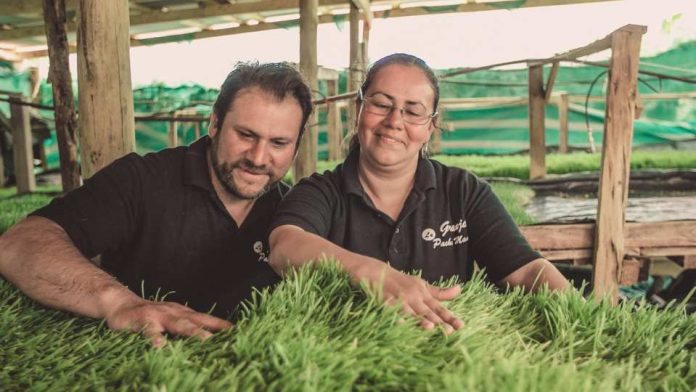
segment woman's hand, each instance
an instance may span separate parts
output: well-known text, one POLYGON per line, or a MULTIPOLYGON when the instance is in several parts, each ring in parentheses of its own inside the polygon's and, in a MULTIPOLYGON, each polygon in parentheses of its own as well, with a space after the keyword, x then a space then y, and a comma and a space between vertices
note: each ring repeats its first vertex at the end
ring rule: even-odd
POLYGON ((460 328, 465 324, 451 312, 441 304, 441 301, 453 300, 460 292, 460 286, 455 286, 444 289, 433 286, 418 277, 405 274, 391 267, 387 264, 377 260, 371 261, 361 260, 349 266, 346 266, 354 283, 363 284, 380 295, 385 304, 392 305, 400 305, 404 313, 415 316, 421 319, 421 326, 425 329, 430 329, 441 325, 447 335, 460 328))

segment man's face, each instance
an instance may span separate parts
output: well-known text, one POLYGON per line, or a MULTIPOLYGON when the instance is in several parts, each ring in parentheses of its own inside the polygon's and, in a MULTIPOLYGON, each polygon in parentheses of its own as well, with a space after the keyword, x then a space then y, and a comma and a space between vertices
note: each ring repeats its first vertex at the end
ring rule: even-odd
POLYGON ((271 185, 280 180, 289 169, 294 157, 303 115, 299 102, 293 97, 287 96, 281 101, 255 86, 238 92, 231 105, 218 132, 217 123, 218 119, 212 114, 209 131, 212 141, 210 154, 214 172, 218 180, 226 191, 233 197, 241 199, 255 199, 267 191, 271 185))

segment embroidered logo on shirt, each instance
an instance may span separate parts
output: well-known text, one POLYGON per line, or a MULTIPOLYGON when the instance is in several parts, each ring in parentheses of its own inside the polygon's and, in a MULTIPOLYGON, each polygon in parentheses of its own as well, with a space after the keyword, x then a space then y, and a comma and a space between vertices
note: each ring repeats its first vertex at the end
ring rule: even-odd
POLYGON ((467 226, 465 219, 461 219, 457 222, 452 224, 449 220, 442 223, 439 228, 439 238, 437 232, 431 228, 424 229, 422 233, 422 238, 428 242, 432 242, 433 249, 448 247, 465 243, 468 241, 468 237, 462 233, 467 226))
POLYGON ((253 250, 258 256, 258 262, 263 262, 268 263, 269 261, 267 255, 268 257, 268 252, 264 251, 264 247, 262 241, 256 241, 253 245, 253 250))

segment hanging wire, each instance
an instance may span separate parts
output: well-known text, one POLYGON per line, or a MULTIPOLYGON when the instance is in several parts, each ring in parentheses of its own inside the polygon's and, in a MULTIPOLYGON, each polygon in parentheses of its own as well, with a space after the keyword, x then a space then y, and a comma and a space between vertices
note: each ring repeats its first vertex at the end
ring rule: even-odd
POLYGON ((596 83, 600 78, 608 73, 608 69, 599 73, 591 83, 586 96, 584 108, 585 108, 585 113, 584 111, 586 129, 588 133, 588 139, 590 146, 590 150, 592 153, 596 152, 596 148, 594 142, 592 131, 589 122, 589 116, 588 112, 589 108, 589 100, 593 88, 596 83))

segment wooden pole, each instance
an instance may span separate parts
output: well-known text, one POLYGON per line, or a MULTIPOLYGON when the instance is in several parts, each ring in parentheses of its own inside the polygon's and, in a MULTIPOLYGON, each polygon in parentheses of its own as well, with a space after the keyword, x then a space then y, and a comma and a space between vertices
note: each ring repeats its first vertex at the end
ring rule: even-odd
MULTIPOLYGON (((300 70, 308 82, 312 92, 318 91, 317 72, 317 38, 318 16, 318 0, 300 0, 300 70)), ((310 117, 308 121, 304 136, 300 144, 294 168, 294 178, 295 182, 302 178, 310 175, 316 171, 318 124, 316 111, 310 117)))
MULTIPOLYGON (((30 120, 29 107, 23 105, 18 103, 11 103, 10 105, 12 132, 12 143, 14 163, 14 171, 16 180, 17 194, 24 194, 34 192, 36 187, 35 178, 33 170, 33 162, 32 137, 30 120)), ((21 95, 11 95, 11 97, 21 101, 25 100, 21 95)))
MULTIPOLYGON (((176 121, 169 121, 168 124, 169 125, 168 130, 168 146, 171 147, 177 147, 178 145, 178 133, 177 135, 178 122, 176 121)), ((174 116, 175 118, 177 115, 175 111, 174 116)))
POLYGON ((562 93, 559 97, 558 109, 559 111, 559 130, 560 134, 559 145, 559 153, 568 153, 568 106, 569 102, 567 93, 562 93))
POLYGON ((647 29, 641 26, 628 26, 613 33, 611 37, 611 55, 603 141, 602 146, 602 163, 600 176, 596 233, 595 231, 593 281, 596 299, 607 298, 615 305, 618 301, 618 286, 621 273, 621 264, 624 257, 625 213, 628 191, 631 147, 635 106, 641 37, 647 29))
POLYGON ((83 178, 87 178, 116 159, 135 150, 134 120, 129 51, 129 4, 127 0, 102 1, 98 0, 78 0, 78 53, 77 60, 78 68, 79 114, 78 124, 80 131, 81 156, 83 178))
POLYGON ((530 143, 530 180, 544 178, 546 174, 545 159, 545 102, 543 72, 543 66, 539 65, 533 65, 528 67, 529 101, 528 109, 529 117, 530 143))
POLYGON ((3 188, 5 184, 5 171, 4 158, 3 153, 4 155, 4 149, 3 136, 4 135, 0 134, 0 188, 3 188))
MULTIPOLYGON (((359 39, 359 30, 360 16, 358 7, 352 1, 350 2, 349 23, 349 39, 350 39, 349 54, 348 92, 359 91, 362 82, 360 44, 359 39)), ((347 108, 348 114, 348 122, 347 126, 349 134, 355 131, 358 109, 355 101, 350 101, 347 108)))
MULTIPOLYGON (((327 109, 328 149, 329 160, 337 160, 342 159, 341 147, 341 143, 343 136, 340 109, 336 101, 327 103, 327 109)), ((338 79, 327 80, 327 96, 334 96, 338 94, 338 79)))
POLYGON ((194 122, 194 140, 198 140, 201 136, 201 127, 199 122, 194 122))
POLYGON ((43 0, 44 23, 47 37, 50 64, 49 71, 49 80, 52 85, 52 91, 54 103, 56 136, 58 144, 62 185, 63 192, 67 192, 80 186, 80 170, 77 157, 77 121, 74 109, 74 100, 72 88, 72 79, 69 66, 69 51, 66 28, 67 19, 65 8, 65 0, 43 0))

